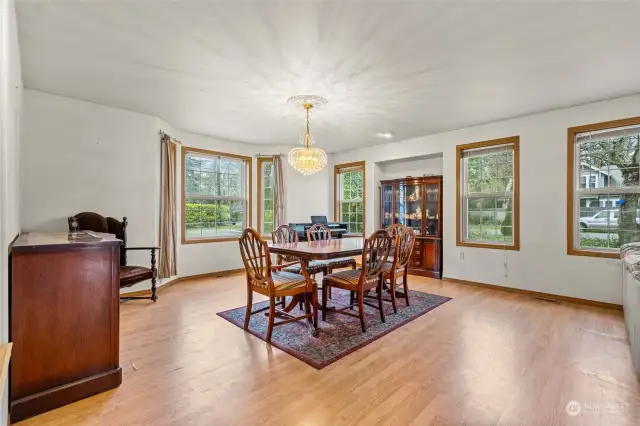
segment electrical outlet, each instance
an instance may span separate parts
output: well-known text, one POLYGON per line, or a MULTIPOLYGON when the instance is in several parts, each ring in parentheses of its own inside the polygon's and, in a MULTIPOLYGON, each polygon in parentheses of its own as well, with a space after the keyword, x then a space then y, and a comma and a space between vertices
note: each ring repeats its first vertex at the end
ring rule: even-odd
POLYGON ((464 260, 464 252, 461 251, 460 254, 460 260, 464 260))

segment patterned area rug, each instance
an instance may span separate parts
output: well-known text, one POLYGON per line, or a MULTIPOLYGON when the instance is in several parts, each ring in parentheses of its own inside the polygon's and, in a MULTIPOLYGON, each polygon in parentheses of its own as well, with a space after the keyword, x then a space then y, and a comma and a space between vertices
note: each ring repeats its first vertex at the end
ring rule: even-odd
MULTIPOLYGON (((307 325, 304 321, 295 322, 275 327, 272 336, 272 345, 318 369, 321 369, 343 357, 372 342, 450 300, 452 298, 410 290, 410 306, 406 307, 404 299, 398 300, 398 313, 394 314, 390 302, 385 302, 385 323, 381 322, 378 310, 365 306, 366 333, 362 333, 359 319, 331 312, 327 313, 327 321, 323 322, 319 311, 319 333, 317 337, 312 336, 307 325)), ((249 328, 251 333, 264 340, 266 335, 267 316, 261 313, 252 315, 249 328)), ((218 313, 218 315, 243 329, 245 313, 245 306, 218 313)), ((328 306, 337 307, 348 305, 349 293, 339 289, 333 289, 333 298, 329 300, 328 306)), ((253 305, 254 311, 269 305, 267 300, 253 305)), ((296 316, 303 313, 295 308, 291 313, 296 316)))

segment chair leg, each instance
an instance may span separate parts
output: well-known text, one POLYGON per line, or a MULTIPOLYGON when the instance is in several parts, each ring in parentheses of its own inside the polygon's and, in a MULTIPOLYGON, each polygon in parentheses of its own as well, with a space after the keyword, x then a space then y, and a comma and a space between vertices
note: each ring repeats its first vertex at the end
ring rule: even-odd
POLYGON ((326 321, 327 298, 329 289, 327 284, 323 284, 322 291, 322 321, 326 321))
POLYGON ((385 320, 383 302, 382 295, 383 291, 382 286, 382 277, 380 277, 377 290, 377 295, 381 320, 384 324, 386 322, 385 320))
POLYGON ((157 301, 158 297, 156 293, 157 289, 156 284, 156 279, 155 277, 151 279, 151 288, 152 294, 151 299, 154 303, 157 301))
POLYGON ((282 297, 281 298, 281 304, 282 308, 285 308, 286 306, 286 297, 284 296, 282 297))
POLYGON ((270 305, 269 312, 268 325, 266 338, 266 342, 270 344, 271 342, 272 333, 274 325, 275 317, 275 308, 276 304, 275 299, 272 295, 270 298, 270 305))
POLYGON ((249 329, 249 325, 252 309, 252 296, 253 292, 250 286, 247 286, 248 293, 247 294, 247 304, 246 308, 244 326, 244 330, 248 330, 249 329))
POLYGON ((390 288, 390 292, 393 310, 396 315, 398 311, 397 309, 396 294, 396 278, 393 274, 390 278, 389 286, 390 288))
POLYGON ((408 275, 405 271, 405 273, 403 277, 403 282, 404 292, 406 304, 408 306, 410 306, 409 298, 408 279, 408 275))
POLYGON ((353 306, 355 303, 355 292, 351 291, 350 292, 350 309, 353 310, 353 306))
POLYGON ((317 332, 318 324, 318 299, 317 301, 318 294, 318 290, 317 285, 316 283, 313 287, 313 292, 311 300, 312 301, 313 319, 314 327, 317 332))
POLYGON ((358 291, 358 302, 359 316, 361 324, 362 330, 364 332, 366 332, 366 327, 364 317, 364 295, 363 291, 358 291))

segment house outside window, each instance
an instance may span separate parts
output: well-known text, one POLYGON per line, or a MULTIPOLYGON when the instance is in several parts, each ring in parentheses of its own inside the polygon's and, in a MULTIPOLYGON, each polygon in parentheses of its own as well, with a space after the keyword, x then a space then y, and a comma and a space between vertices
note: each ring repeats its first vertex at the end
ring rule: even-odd
POLYGON ((640 231, 638 213, 640 194, 640 176, 639 153, 640 117, 570 128, 568 140, 568 174, 569 184, 567 221, 568 225, 567 245, 568 254, 605 257, 617 257, 620 247, 626 243, 640 241, 640 231))

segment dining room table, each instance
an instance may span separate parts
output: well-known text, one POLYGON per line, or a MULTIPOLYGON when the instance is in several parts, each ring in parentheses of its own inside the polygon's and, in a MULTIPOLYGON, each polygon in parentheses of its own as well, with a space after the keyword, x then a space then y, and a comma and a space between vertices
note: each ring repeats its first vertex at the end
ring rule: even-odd
MULTIPOLYGON (((328 240, 310 241, 306 241, 283 243, 269 243, 269 249, 270 253, 289 256, 294 256, 300 259, 301 267, 301 272, 306 279, 308 292, 313 293, 312 301, 313 319, 308 319, 307 322, 314 335, 317 334, 318 310, 318 304, 317 291, 314 291, 314 280, 308 272, 308 265, 310 261, 317 260, 328 260, 359 255, 363 254, 364 238, 360 237, 351 237, 349 238, 339 238, 328 240)), ((294 297, 289 304, 283 308, 283 312, 289 312, 295 307, 299 300, 294 297)))

